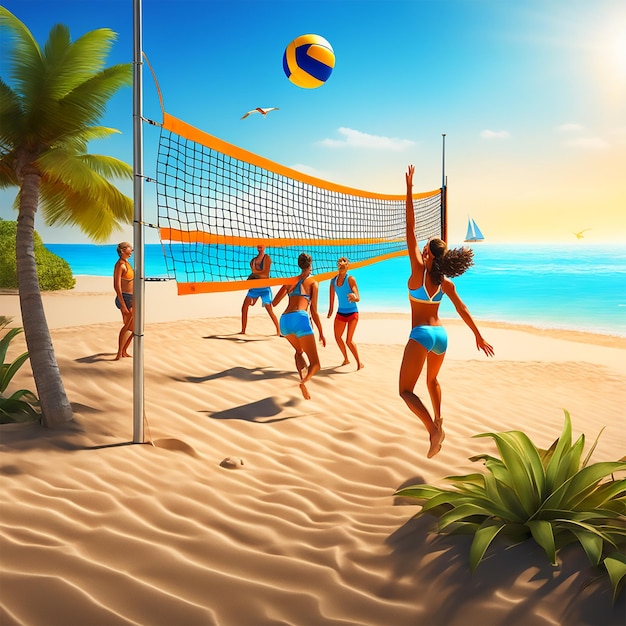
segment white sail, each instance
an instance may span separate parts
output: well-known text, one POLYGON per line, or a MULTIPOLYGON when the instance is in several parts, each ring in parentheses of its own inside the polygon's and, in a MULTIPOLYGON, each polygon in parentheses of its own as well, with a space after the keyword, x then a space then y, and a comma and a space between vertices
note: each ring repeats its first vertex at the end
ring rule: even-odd
POLYGON ((484 236, 475 221, 470 217, 468 219, 468 224, 466 236, 464 242, 473 242, 480 241, 484 240, 484 236))

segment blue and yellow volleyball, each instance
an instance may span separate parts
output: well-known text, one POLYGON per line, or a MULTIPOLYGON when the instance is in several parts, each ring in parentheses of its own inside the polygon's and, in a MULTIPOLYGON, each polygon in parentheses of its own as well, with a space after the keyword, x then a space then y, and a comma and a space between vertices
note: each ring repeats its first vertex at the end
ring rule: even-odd
POLYGON ((305 34, 294 39, 287 47, 283 56, 283 68, 286 75, 292 83, 302 88, 310 89, 319 87, 327 81, 331 74, 335 65, 335 56, 331 44, 323 37, 313 34, 305 34))

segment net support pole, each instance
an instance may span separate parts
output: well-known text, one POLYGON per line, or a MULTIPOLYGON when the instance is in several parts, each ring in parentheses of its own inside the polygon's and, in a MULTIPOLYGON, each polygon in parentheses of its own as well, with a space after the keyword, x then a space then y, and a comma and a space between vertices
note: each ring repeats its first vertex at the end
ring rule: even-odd
POLYGON ((441 224, 442 240, 447 243, 447 181, 445 169, 445 142, 446 134, 442 132, 442 177, 441 192, 442 196, 441 199, 441 224))
POLYGON ((144 443, 144 426, 143 422, 144 408, 144 303, 145 285, 143 219, 143 145, 142 122, 142 0, 133 0, 133 161, 134 175, 133 179, 134 217, 133 231, 134 239, 135 272, 133 310, 134 321, 133 368, 133 443, 144 443))

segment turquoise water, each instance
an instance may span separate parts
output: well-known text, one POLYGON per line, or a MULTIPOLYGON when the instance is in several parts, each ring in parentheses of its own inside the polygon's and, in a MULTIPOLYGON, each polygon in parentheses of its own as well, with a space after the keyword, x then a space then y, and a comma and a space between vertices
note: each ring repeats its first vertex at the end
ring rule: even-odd
MULTIPOLYGON (((475 265, 455 280, 458 292, 476 319, 528 324, 540 327, 591 331, 604 334, 626 336, 626 245, 488 244, 473 245, 475 265)), ((409 271, 408 257, 400 257, 353 271, 361 294, 360 311, 409 312, 406 284, 409 271)), ((73 244, 45 244, 50 250, 68 261, 75 275, 111 276, 117 256, 115 245, 73 244)), ((148 243, 145 247, 145 272, 147 277, 169 277, 161 245, 148 243)), ((454 317, 458 314, 445 297, 439 310, 442 317, 454 317)), ((327 283, 323 283, 321 297, 326 302, 327 283)), ((251 257, 250 250, 245 250, 245 258, 251 257)))

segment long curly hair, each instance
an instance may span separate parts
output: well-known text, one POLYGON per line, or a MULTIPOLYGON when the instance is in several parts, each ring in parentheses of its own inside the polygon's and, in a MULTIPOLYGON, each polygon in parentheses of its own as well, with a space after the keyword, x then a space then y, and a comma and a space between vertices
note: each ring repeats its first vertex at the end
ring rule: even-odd
POLYGON ((444 276, 451 278, 461 275, 470 267, 474 264, 473 257, 473 250, 466 247, 448 249, 446 243, 442 240, 438 238, 434 238, 429 241, 428 245, 433 257, 433 261, 430 273, 431 277, 436 284, 441 284, 444 276))

